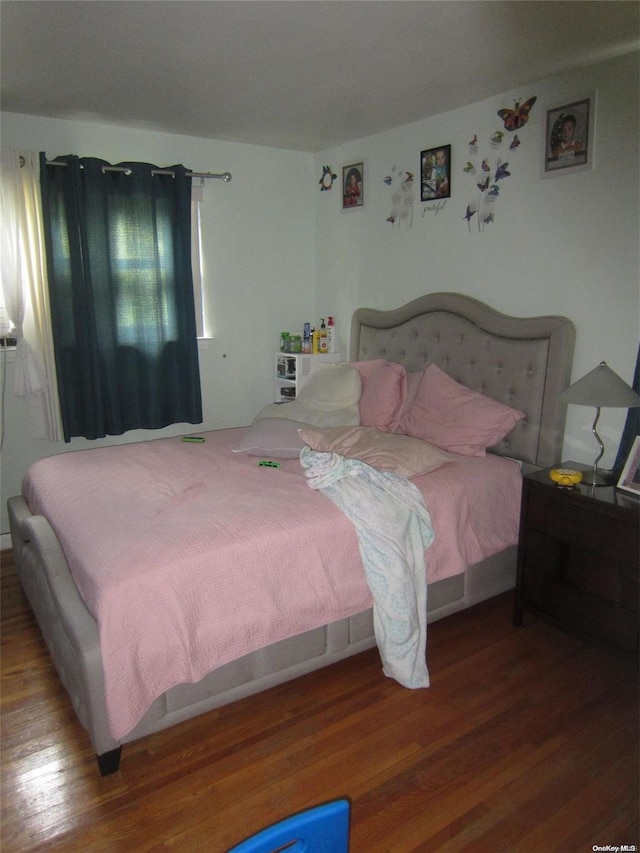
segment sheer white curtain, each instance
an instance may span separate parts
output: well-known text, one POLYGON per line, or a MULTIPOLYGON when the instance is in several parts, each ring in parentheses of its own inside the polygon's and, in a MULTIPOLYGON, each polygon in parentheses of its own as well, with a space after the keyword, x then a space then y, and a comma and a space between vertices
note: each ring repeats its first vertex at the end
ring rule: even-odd
POLYGON ((11 335, 17 339, 14 391, 16 396, 27 398, 32 435, 55 441, 63 440, 48 299, 39 174, 39 158, 37 152, 23 151, 3 146, 1 150, 0 213, 1 263, 0 294, 7 316, 15 328, 11 335))

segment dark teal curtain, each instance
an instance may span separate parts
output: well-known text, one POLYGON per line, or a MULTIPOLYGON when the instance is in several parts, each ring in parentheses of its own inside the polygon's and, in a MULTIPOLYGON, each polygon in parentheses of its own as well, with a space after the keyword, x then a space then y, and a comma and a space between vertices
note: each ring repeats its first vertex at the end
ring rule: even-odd
MULTIPOLYGON (((640 433, 640 408, 629 408, 617 456, 614 465, 613 472, 618 479, 631 451, 632 446, 635 439, 640 433)), ((633 383, 633 390, 640 394, 640 347, 639 347, 636 360, 633 383)))
POLYGON ((191 181, 182 165, 167 167, 174 175, 152 174, 159 167, 141 163, 119 163, 127 172, 105 170, 110 164, 95 158, 55 157, 67 166, 47 166, 45 154, 41 154, 41 181, 51 315, 65 441, 77 435, 93 439, 138 428, 155 429, 175 423, 201 423, 202 413, 191 261, 191 181))

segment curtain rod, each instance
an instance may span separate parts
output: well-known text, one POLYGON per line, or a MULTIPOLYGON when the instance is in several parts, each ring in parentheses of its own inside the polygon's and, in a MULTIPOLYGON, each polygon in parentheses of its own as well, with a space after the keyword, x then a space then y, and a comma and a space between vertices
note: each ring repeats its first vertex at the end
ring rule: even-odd
MULTIPOLYGON (((207 172, 186 172, 186 177, 196 178, 219 179, 228 182, 232 180, 232 174, 229 171, 219 174, 207 172)), ((102 166, 103 172, 109 171, 114 172, 121 172, 127 174, 131 174, 131 170, 125 167, 111 166, 102 166)), ((151 170, 151 175, 168 175, 173 177, 175 174, 172 170, 158 169, 151 170)), ((56 166, 67 167, 67 162, 55 161, 46 161, 46 165, 51 166, 56 166)))

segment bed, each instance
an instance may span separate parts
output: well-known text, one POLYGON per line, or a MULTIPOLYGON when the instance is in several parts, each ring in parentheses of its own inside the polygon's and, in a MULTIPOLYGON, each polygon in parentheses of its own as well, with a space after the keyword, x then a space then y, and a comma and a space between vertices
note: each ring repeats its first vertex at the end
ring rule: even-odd
MULTIPOLYGON (((49 502, 37 495, 28 475, 23 495, 8 499, 12 541, 18 575, 79 721, 88 732, 103 776, 119 769, 123 744, 373 647, 375 643, 371 597, 358 575, 358 551, 352 525, 324 495, 308 489, 298 458, 282 458, 276 470, 258 466, 256 456, 236 453, 240 429, 203 434, 207 442, 199 445, 166 439, 49 457, 42 465, 60 464, 65 456, 98 460, 94 505, 75 494, 73 475, 56 468, 49 502), (221 651, 212 667, 199 662, 180 683, 166 686, 154 672, 155 693, 147 705, 114 729, 113 696, 108 703, 105 686, 113 681, 114 665, 106 651, 104 623, 95 617, 107 594, 75 582, 76 541, 66 530, 59 505, 68 505, 74 512, 107 513, 104 490, 119 453, 139 453, 121 464, 132 469, 145 454, 160 453, 154 472, 131 488, 157 526, 155 561, 175 546, 190 557, 192 577, 207 577, 191 530, 187 542, 178 543, 184 519, 194 517, 209 564, 224 561, 213 539, 208 543, 210 511, 199 519, 200 498, 217 475, 205 478, 206 464, 232 466, 235 476, 232 497, 216 504, 228 530, 237 528, 232 562, 248 608, 253 597, 262 610, 267 600, 275 625, 259 616, 245 632, 254 635, 250 652, 241 644, 221 651), (281 553, 279 572, 286 578, 287 565, 320 563, 329 568, 330 607, 311 613, 320 596, 316 580, 307 601, 292 608, 288 600, 266 588, 257 595, 262 557, 269 551, 281 553), (171 447, 180 451, 182 482, 162 504, 156 504, 156 494, 170 487, 156 488, 171 447), (240 518, 253 503, 262 520, 245 529, 240 518), (168 507, 180 506, 173 522, 164 514, 168 507), (48 519, 39 507, 52 507, 48 519)), ((399 365, 410 376, 420 377, 431 364, 474 394, 525 413, 484 458, 458 459, 415 479, 428 500, 422 484, 435 483, 430 501, 449 488, 443 478, 458 465, 509 466, 509 473, 557 464, 561 459, 565 409, 557 400, 570 381, 575 332, 568 318, 549 316, 529 318, 507 317, 467 295, 433 292, 390 312, 364 308, 353 313, 349 363, 399 365)), ((465 551, 454 569, 445 565, 454 549, 440 545, 432 554, 437 575, 429 574, 428 619, 434 621, 514 587, 516 538, 512 530, 510 544, 475 562, 465 551)), ((137 521, 123 501, 125 531, 94 554, 101 561, 119 549, 125 552, 127 571, 150 550, 136 539, 137 521)), ((193 586, 194 608, 201 608, 202 590, 193 586)), ((172 551, 162 582, 171 584, 172 551)), ((184 618, 168 611, 162 618, 168 624, 184 618)), ((237 607, 238 595, 226 602, 222 607, 237 607)), ((473 495, 465 512, 473 513, 473 495)))

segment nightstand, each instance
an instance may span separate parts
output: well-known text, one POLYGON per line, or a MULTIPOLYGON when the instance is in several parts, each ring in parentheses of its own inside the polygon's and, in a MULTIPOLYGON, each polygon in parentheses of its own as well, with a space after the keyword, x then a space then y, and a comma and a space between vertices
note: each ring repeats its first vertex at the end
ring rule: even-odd
MULTIPOLYGON (((514 618, 514 625, 521 626, 524 609, 575 632, 585 639, 595 641, 627 654, 638 654, 639 642, 640 500, 610 487, 575 486, 569 489, 557 486, 549 478, 549 468, 525 475, 523 485, 514 618)), ((565 462, 559 467, 587 470, 585 466, 572 462, 565 462)))

